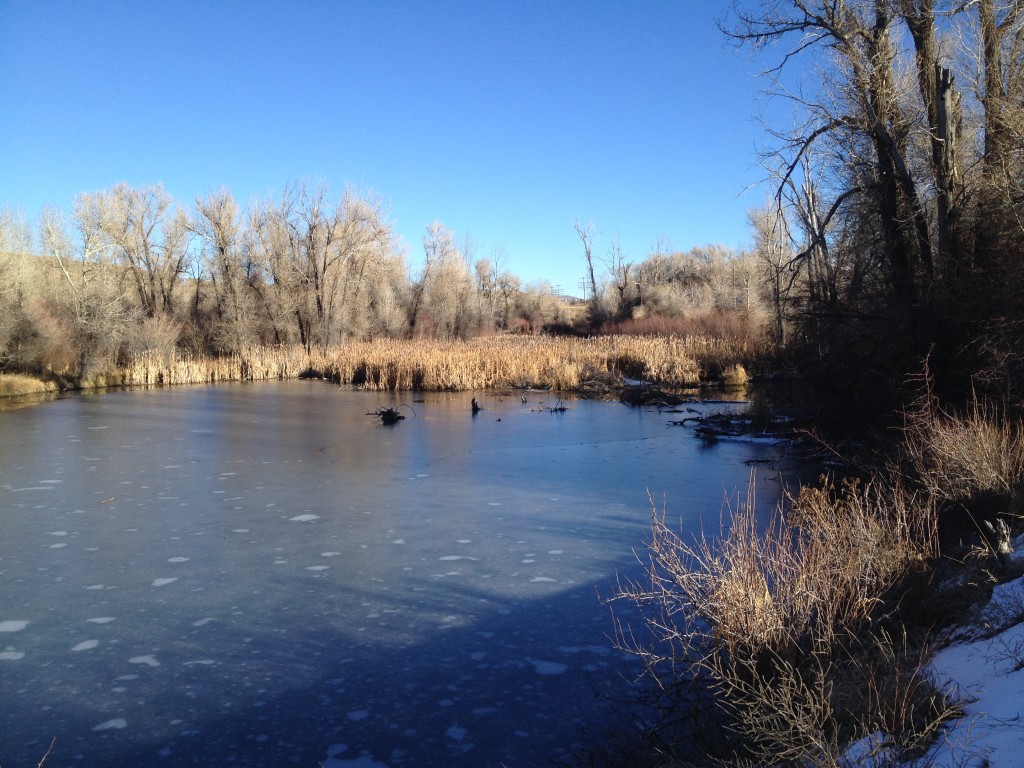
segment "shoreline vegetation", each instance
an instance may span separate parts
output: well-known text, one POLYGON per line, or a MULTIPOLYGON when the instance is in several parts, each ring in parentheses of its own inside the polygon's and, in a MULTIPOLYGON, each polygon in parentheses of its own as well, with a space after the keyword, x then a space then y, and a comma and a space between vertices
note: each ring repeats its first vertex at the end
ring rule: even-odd
POLYGON ((123 367, 82 378, 51 371, 37 376, 0 374, 0 397, 35 396, 70 390, 312 378, 323 378, 336 384, 371 391, 462 391, 526 387, 547 388, 593 396, 630 381, 681 389, 710 385, 738 388, 748 384, 747 370, 765 357, 765 351, 747 339, 706 335, 678 337, 619 335, 585 337, 498 335, 455 341, 381 339, 347 343, 308 352, 300 346, 251 346, 233 354, 215 357, 145 352, 132 357, 123 367))

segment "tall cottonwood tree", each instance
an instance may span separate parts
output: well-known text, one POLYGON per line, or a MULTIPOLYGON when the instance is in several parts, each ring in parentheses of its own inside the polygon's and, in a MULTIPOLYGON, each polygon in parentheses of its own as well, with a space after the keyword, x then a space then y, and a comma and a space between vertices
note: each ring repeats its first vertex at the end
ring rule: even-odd
POLYGON ((22 213, 4 205, 0 210, 0 368, 19 362, 19 345, 25 328, 24 305, 25 298, 24 263, 31 249, 31 228, 22 213))
POLYGON ((304 182, 288 187, 278 202, 263 202, 254 207, 249 216, 248 246, 253 264, 263 271, 262 279, 250 283, 266 313, 274 338, 282 340, 291 337, 293 328, 298 341, 309 351, 315 346, 324 347, 349 337, 366 335, 372 325, 368 314, 374 297, 368 283, 387 272, 387 263, 394 258, 395 244, 393 232, 378 198, 360 195, 348 188, 337 202, 330 200, 325 184, 311 185, 304 182))
MULTIPOLYGON (((56 321, 69 337, 65 340, 77 353, 77 361, 65 371, 84 376, 110 369, 137 343, 145 344, 145 328, 139 323, 141 312, 131 299, 127 273, 114 260, 115 247, 106 234, 103 208, 95 195, 79 195, 75 200, 72 219, 69 223, 61 210, 54 207, 45 207, 39 217, 39 242, 44 260, 39 269, 52 274, 47 312, 52 322, 56 321)), ((37 321, 37 328, 44 333, 50 323, 37 321)))
POLYGON ((134 187, 121 182, 109 191, 88 194, 86 204, 97 211, 102 233, 113 250, 115 262, 124 267, 134 289, 135 295, 144 314, 150 318, 161 313, 173 315, 176 309, 175 296, 187 267, 189 234, 184 217, 171 209, 171 198, 161 185, 134 187))
POLYGON ((260 341, 255 282, 260 278, 246 245, 243 217, 235 198, 226 189, 195 200, 194 210, 187 220, 188 229, 199 238, 206 267, 205 271, 214 301, 214 328, 212 334, 223 351, 238 352, 246 345, 260 341))
MULTIPOLYGON (((895 376, 936 347, 964 348, 985 323, 975 322, 994 312, 993 286, 1019 284, 1021 237, 1008 225, 1021 206, 1008 191, 1021 163, 1021 131, 1013 132, 1024 96, 1022 6, 1017 0, 979 0, 967 4, 930 0, 780 0, 776 2, 736 3, 725 31, 736 41, 761 49, 782 46, 770 89, 782 94, 781 77, 796 60, 811 58, 821 81, 795 99, 796 128, 772 130, 776 143, 767 163, 776 180, 777 204, 790 219, 789 230, 805 234, 796 249, 805 291, 805 313, 820 343, 831 333, 834 338, 818 348, 848 356, 855 340, 881 334, 903 346, 904 363, 891 358, 886 364, 895 376), (896 324, 885 331, 877 322, 896 324), (958 51, 977 51, 973 59, 958 51)), ((1004 289, 1007 298, 999 312, 1024 305, 1024 297, 1004 289)))

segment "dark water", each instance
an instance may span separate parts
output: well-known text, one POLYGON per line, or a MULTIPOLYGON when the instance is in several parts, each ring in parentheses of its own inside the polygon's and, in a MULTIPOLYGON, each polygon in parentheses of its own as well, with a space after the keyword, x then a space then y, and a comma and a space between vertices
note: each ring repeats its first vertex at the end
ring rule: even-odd
MULTIPOLYGON (((625 658, 611 649, 609 612, 598 597, 611 595, 616 572, 632 574, 651 519, 648 490, 687 526, 696 529, 702 513, 716 524, 725 496, 745 491, 753 460, 773 457, 771 446, 739 442, 704 447, 687 429, 667 425, 680 415, 587 401, 569 401, 565 413, 552 413, 553 395, 476 395, 486 410, 472 417, 467 394, 390 398, 309 381, 125 392, 76 397, 0 414, 0 766, 35 766, 55 738, 46 768, 65 766, 536 766, 566 758, 607 714, 602 694, 622 696, 625 658), (366 412, 400 403, 408 418, 388 428, 366 412)), ((773 504, 774 471, 759 464, 760 503, 773 504)))

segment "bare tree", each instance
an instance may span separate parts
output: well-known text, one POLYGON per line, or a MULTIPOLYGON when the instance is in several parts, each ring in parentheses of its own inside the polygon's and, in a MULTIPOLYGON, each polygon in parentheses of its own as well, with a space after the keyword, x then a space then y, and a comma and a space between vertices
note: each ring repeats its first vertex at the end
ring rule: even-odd
POLYGON ((24 311, 25 289, 23 264, 31 248, 31 229, 23 214, 8 206, 2 206, 0 210, 0 367, 19 362, 19 344, 26 322, 24 311))
POLYGON ((610 245, 607 258, 607 266, 612 285, 616 292, 616 311, 618 318, 623 319, 629 316, 633 305, 632 300, 635 295, 635 287, 632 275, 634 264, 628 260, 622 249, 620 239, 616 236, 610 245))
POLYGON ((48 257, 59 273, 60 278, 51 295, 50 312, 61 318, 70 334, 69 342, 76 353, 75 373, 85 376, 114 366, 137 325, 139 308, 132 306, 122 270, 113 263, 112 257, 115 247, 105 237, 103 216, 94 196, 82 195, 75 200, 74 223, 77 237, 73 237, 63 213, 55 207, 44 208, 39 219, 40 242, 44 256, 48 257))
POLYGON ((115 249, 116 258, 127 270, 135 290, 136 296, 144 313, 150 318, 159 312, 173 314, 175 310, 174 295, 180 284, 180 278, 186 271, 188 232, 183 218, 170 213, 171 198, 160 185, 137 188, 121 183, 108 192, 95 193, 87 204, 100 214, 103 234, 115 249))
POLYGON ((593 224, 589 222, 585 227, 577 220, 574 225, 577 234, 583 246, 590 292, 591 320, 597 322, 600 314, 598 309, 599 293, 594 267, 593 248, 594 241, 593 224))
POLYGON ((192 214, 187 220, 187 226, 200 240, 209 278, 213 293, 217 331, 213 334, 222 349, 237 352, 247 345, 259 341, 255 281, 259 279, 256 264, 250 257, 242 224, 243 218, 235 199, 226 189, 197 200, 192 214))
POLYGON ((785 217, 778 206, 771 204, 748 211, 748 218, 754 237, 754 253, 761 264, 770 295, 773 314, 773 334, 775 342, 781 347, 786 344, 786 309, 797 272, 797 264, 789 245, 789 236, 785 217))

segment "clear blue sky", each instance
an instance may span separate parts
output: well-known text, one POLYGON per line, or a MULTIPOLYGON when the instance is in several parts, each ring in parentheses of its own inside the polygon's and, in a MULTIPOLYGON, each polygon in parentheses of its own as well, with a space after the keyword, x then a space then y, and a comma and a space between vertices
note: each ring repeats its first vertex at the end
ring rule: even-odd
POLYGON ((150 2, 0 0, 0 203, 22 209, 32 219, 47 202, 70 210, 75 194, 115 185, 162 183, 181 205, 226 186, 244 206, 257 197, 277 196, 289 180, 324 180, 338 197, 347 185, 382 196, 416 266, 426 225, 439 219, 461 238, 471 234, 482 257, 503 249, 507 267, 526 281, 546 279, 573 294, 584 274, 582 250, 573 226, 577 219, 596 228, 595 256, 603 257, 617 236, 628 259, 642 260, 660 237, 677 250, 713 242, 735 247, 749 242, 745 211, 763 200, 760 190, 742 191, 762 177, 755 152, 763 137, 757 61, 727 45, 713 23, 727 11, 726 0, 588 0, 421 2, 324 1, 252 2, 221 0, 150 2))

